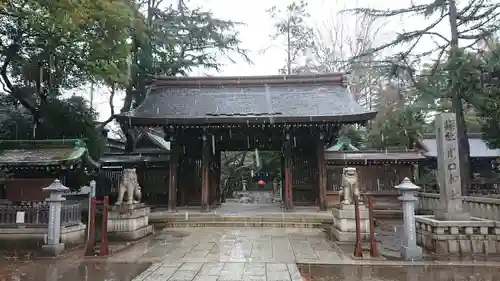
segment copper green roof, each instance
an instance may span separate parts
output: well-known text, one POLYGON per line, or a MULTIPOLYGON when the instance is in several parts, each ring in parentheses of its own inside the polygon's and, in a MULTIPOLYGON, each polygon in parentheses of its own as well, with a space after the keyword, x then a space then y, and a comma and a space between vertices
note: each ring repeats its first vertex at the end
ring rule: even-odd
POLYGON ((57 140, 4 140, 0 141, 0 166, 40 166, 70 164, 74 164, 83 160, 93 163, 93 160, 89 156, 85 142, 79 139, 59 139, 57 140))
POLYGON ((351 143, 350 139, 346 137, 340 137, 337 141, 335 145, 325 150, 328 151, 359 151, 359 149, 353 145, 351 143))

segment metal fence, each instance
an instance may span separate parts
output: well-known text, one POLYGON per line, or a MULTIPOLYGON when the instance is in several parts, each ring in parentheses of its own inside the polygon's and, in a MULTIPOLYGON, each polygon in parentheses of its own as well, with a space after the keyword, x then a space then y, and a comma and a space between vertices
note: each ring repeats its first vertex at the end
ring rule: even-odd
MULTIPOLYGON (((21 225, 36 227, 44 227, 48 226, 49 218, 49 205, 45 202, 24 202, 18 205, 6 205, 0 206, 0 227, 6 227, 14 225, 18 225, 21 223, 17 223, 17 214, 20 212, 24 212, 24 223, 21 225)), ((61 226, 67 226, 76 225, 81 223, 81 218, 80 203, 66 202, 62 204, 61 211, 61 226)))

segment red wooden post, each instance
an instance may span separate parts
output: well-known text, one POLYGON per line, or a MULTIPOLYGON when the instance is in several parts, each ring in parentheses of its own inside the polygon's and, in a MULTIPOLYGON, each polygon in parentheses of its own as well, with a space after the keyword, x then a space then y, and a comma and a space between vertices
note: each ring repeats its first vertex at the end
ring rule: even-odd
POLYGON ((109 202, 108 196, 105 196, 103 202, 103 207, 102 224, 101 233, 100 252, 100 256, 108 256, 109 254, 108 240, 107 229, 108 214, 109 202))
POLYGON ((89 236, 87 240, 84 252, 84 256, 93 256, 94 254, 95 238, 95 225, 96 205, 96 201, 97 203, 95 196, 91 198, 89 224, 89 236))
POLYGON ((369 196, 368 199, 369 218, 370 230, 370 256, 373 257, 380 257, 380 253, 377 246, 375 235, 374 214, 373 204, 372 200, 372 196, 369 196))
POLYGON ((358 200, 355 199, 355 217, 356 235, 356 239, 354 253, 354 257, 358 258, 362 258, 362 252, 361 235, 360 216, 359 204, 358 200))

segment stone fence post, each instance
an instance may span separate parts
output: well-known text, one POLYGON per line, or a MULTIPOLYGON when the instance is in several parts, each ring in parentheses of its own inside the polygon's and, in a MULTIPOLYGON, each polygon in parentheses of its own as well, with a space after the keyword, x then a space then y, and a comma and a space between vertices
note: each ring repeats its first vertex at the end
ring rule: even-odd
POLYGON ((401 190, 401 196, 397 198, 402 201, 403 205, 404 230, 404 234, 401 248, 401 253, 404 260, 409 260, 420 259, 422 252, 421 248, 417 246, 416 239, 415 214, 415 205, 418 198, 414 196, 415 192, 420 189, 420 187, 412 183, 410 179, 406 178, 398 185, 394 188, 401 190))
POLYGON ((60 180, 55 180, 52 184, 47 187, 43 188, 44 191, 50 191, 50 196, 46 200, 49 204, 49 218, 47 235, 46 244, 43 245, 42 248, 48 255, 55 256, 59 255, 64 249, 64 244, 60 242, 61 222, 61 209, 62 203, 66 199, 61 195, 69 190, 69 188, 61 184, 60 180))

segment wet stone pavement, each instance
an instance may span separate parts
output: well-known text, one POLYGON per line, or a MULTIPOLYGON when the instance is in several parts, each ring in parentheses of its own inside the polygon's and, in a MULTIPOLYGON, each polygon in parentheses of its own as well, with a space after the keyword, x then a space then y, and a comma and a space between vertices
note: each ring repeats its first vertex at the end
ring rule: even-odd
POLYGON ((159 233, 147 243, 134 246, 112 258, 118 260, 129 260, 130 258, 156 262, 276 262, 329 263, 343 259, 332 247, 331 242, 327 241, 324 233, 321 229, 253 228, 207 228, 194 229, 182 228, 169 228, 159 233))
POLYGON ((326 280, 347 281, 370 280, 418 281, 451 280, 477 281, 484 280, 500 280, 500 267, 436 266, 425 266, 416 264, 411 266, 398 266, 385 262, 370 262, 370 267, 363 261, 354 261, 337 252, 321 229, 251 228, 169 228, 158 232, 155 236, 148 238, 113 256, 100 261, 93 261, 74 258, 50 263, 42 262, 12 270, 7 274, 0 273, 0 281, 57 281, 61 280, 122 281, 247 281, 271 281, 326 280))
POLYGON ((500 281, 500 267, 466 266, 420 265, 394 266, 396 265, 378 265, 374 266, 360 265, 321 265, 299 264, 298 267, 303 277, 303 280, 314 281, 324 281, 328 280, 335 281, 359 281, 363 280, 380 281, 500 281))
POLYGON ((114 262, 112 263, 100 261, 83 261, 71 263, 52 262, 46 261, 42 261, 29 265, 25 265, 16 270, 0 275, 0 281, 131 281, 139 274, 149 267, 151 263, 126 263, 114 262))

